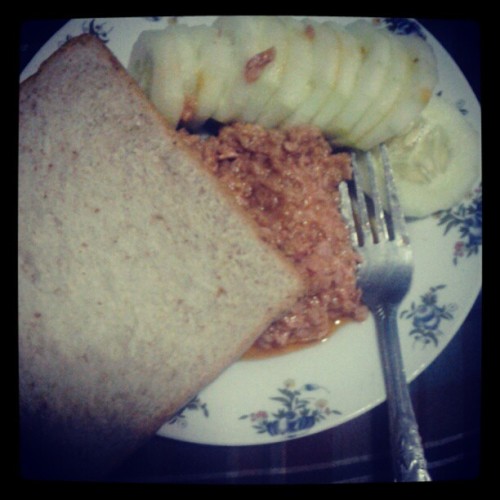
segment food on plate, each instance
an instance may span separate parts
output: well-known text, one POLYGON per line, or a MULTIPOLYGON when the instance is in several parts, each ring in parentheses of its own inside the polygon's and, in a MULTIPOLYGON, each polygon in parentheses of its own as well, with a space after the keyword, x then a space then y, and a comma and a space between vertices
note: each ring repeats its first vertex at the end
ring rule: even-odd
MULTIPOLYGON (((379 121, 369 130, 351 131, 351 139, 358 149, 368 150, 376 145, 402 134, 408 131, 430 100, 436 85, 438 76, 435 56, 431 46, 419 36, 412 35, 410 36, 401 36, 395 39, 403 45, 410 58, 410 72, 409 77, 401 87, 398 92, 394 103, 387 113, 381 113, 379 121)), ((385 102, 385 94, 379 97, 381 104, 385 102)), ((392 64, 398 64, 394 60, 392 64)))
POLYGON ((301 125, 311 123, 325 101, 331 103, 333 99, 340 95, 340 85, 351 85, 346 82, 340 83, 348 68, 360 61, 361 55, 359 51, 348 55, 344 49, 347 36, 347 32, 339 33, 340 28, 337 23, 321 22, 310 20, 308 24, 309 33, 313 35, 312 40, 312 70, 310 83, 311 89, 310 93, 282 123, 283 126, 301 125), (350 57, 350 66, 341 63, 344 57, 350 57), (335 89, 335 95, 331 96, 333 89, 335 89))
POLYGON ((232 122, 238 120, 254 123, 258 115, 265 108, 274 94, 279 90, 286 60, 287 48, 287 41, 285 27, 278 18, 267 16, 257 16, 253 23, 248 23, 246 16, 229 16, 217 19, 213 27, 218 30, 220 37, 229 40, 233 49, 233 57, 227 61, 231 68, 229 75, 218 75, 223 80, 229 82, 226 92, 217 103, 213 118, 223 123, 232 122))
MULTIPOLYGON (((402 208, 407 217, 424 217, 440 210, 448 209, 460 202, 467 193, 471 191, 480 176, 481 164, 481 146, 478 132, 471 126, 455 105, 444 98, 436 95, 432 99, 412 128, 405 134, 391 140, 386 143, 402 208)), ((378 148, 373 151, 374 163, 377 175, 382 183, 383 173, 383 163, 378 148)))
MULTIPOLYGON (((185 89, 182 68, 185 63, 180 61, 194 61, 194 59, 185 56, 189 46, 187 42, 181 43, 182 37, 181 31, 183 27, 174 26, 171 30, 142 32, 139 38, 139 42, 135 45, 132 53, 135 67, 132 72, 139 77, 138 83, 141 87, 150 89, 150 98, 158 109, 171 124, 180 120, 183 109, 185 89), (160 57, 154 57, 166 44, 172 48, 160 57), (183 52, 179 52, 179 47, 183 47, 183 52), (185 58, 181 60, 181 53, 185 58)), ((190 73, 194 74, 196 68, 193 63, 190 73)), ((194 92, 193 86, 190 92, 194 92)))
MULTIPOLYGON (((353 97, 352 92, 357 80, 364 58, 364 53, 360 41, 347 30, 343 27, 338 26, 335 22, 323 23, 324 29, 337 33, 340 45, 339 57, 340 61, 338 62, 339 68, 336 77, 330 84, 331 88, 326 97, 322 99, 321 105, 313 115, 310 122, 314 125, 319 127, 323 130, 330 126, 332 117, 336 116, 348 103, 353 97)), ((315 64, 321 64, 320 60, 315 64)), ((316 29, 314 32, 316 38, 316 29)))
POLYGON ((273 95, 257 118, 257 123, 267 127, 276 127, 300 105, 309 94, 311 90, 310 82, 313 66, 312 45, 313 37, 302 23, 290 17, 284 17, 279 20, 284 24, 287 47, 286 63, 282 75, 279 88, 273 95))
MULTIPOLYGON (((356 83, 356 87, 353 91, 360 97, 342 109, 337 119, 343 124, 344 132, 351 144, 357 144, 358 139, 364 137, 366 133, 376 127, 395 105, 403 89, 408 85, 412 70, 412 64, 411 57, 400 38, 391 36, 387 30, 373 29, 372 25, 360 21, 347 28, 351 33, 362 41, 364 49, 371 59, 371 67, 367 60, 364 64, 364 75, 359 75, 356 83)), ((342 132, 339 132, 336 139, 342 141, 342 132)), ((399 134, 399 129, 394 131, 399 134)))
POLYGON ((238 204, 257 222, 262 239, 277 249, 297 268, 307 285, 307 291, 286 314, 271 324, 256 341, 256 347, 267 349, 320 340, 330 334, 336 321, 350 319, 361 321, 367 317, 366 307, 361 304, 360 292, 356 285, 356 269, 359 259, 351 246, 348 231, 339 210, 339 183, 351 177, 351 159, 348 153, 332 153, 331 147, 318 129, 310 126, 294 127, 286 131, 265 128, 259 125, 239 123, 221 128, 217 136, 205 138, 195 135, 186 135, 186 140, 200 150, 204 165, 233 195, 238 204))
POLYGON ((175 78, 174 90, 183 84, 183 71, 177 72, 173 62, 168 77, 162 77, 178 44, 189 44, 206 49, 197 51, 186 62, 186 66, 194 69, 195 88, 185 86, 183 96, 164 112, 173 126, 180 124, 197 127, 209 117, 224 123, 239 121, 259 124, 264 126, 285 128, 291 125, 315 125, 335 144, 366 150, 406 131, 426 106, 437 83, 437 63, 431 46, 417 34, 394 34, 377 21, 359 20, 344 26, 331 21, 321 22, 284 16, 220 16, 210 27, 191 27, 191 40, 174 40, 165 33, 176 33, 179 23, 163 29, 147 31, 140 35, 133 48, 128 67, 146 93, 161 110, 172 91, 169 87, 175 78), (185 103, 189 103, 189 113, 182 115, 178 110, 185 103), (203 41, 209 31, 214 43, 203 41), (206 87, 217 88, 218 92, 206 92, 206 87))
POLYGON ((24 473, 87 478, 102 473, 155 432, 167 419, 232 362, 239 358, 269 324, 288 310, 304 292, 303 278, 286 259, 260 238, 255 222, 236 204, 229 193, 200 164, 199 158, 156 110, 111 52, 93 35, 76 36, 43 63, 38 72, 21 84, 19 107, 19 283, 19 376, 22 458, 29 460, 24 473), (30 469, 32 457, 40 469, 30 469))
MULTIPOLYGON (((433 97, 438 77, 436 57, 430 44, 418 33, 397 34, 389 30, 378 20, 361 19, 343 26, 335 22, 274 16, 221 16, 206 30, 215 29, 220 40, 227 39, 231 48, 217 53, 226 60, 227 69, 215 73, 226 86, 212 105, 211 117, 222 123, 246 122, 284 130, 294 126, 311 125, 319 128, 332 145, 339 145, 356 150, 371 151, 383 142, 387 143, 396 169, 396 178, 406 216, 421 217, 451 206, 460 200, 478 177, 480 166, 478 137, 458 114, 433 97), (422 178, 423 162, 433 163, 433 171, 422 178)), ((202 62, 206 57, 200 57, 194 65, 197 81, 201 81, 194 93, 185 86, 183 101, 189 103, 189 113, 182 113, 183 119, 171 121, 174 126, 198 127, 211 114, 197 111, 204 108, 198 103, 206 70, 202 62)), ((163 45, 150 45, 145 49, 141 34, 130 60, 131 73, 141 80, 141 57, 162 60, 174 49, 166 37, 163 45)), ((142 86, 154 103, 156 95, 168 89, 168 81, 160 78, 149 86, 147 81, 142 86)), ((147 32, 152 37, 178 28, 179 24, 162 30, 147 32)), ((194 45, 199 38, 196 27, 190 28, 194 45)))
MULTIPOLYGON (((385 95, 391 90, 384 87, 384 80, 390 69, 396 58, 391 49, 391 38, 385 34, 384 30, 377 29, 373 24, 363 20, 359 20, 347 26, 346 31, 350 33, 356 42, 355 50, 359 53, 359 64, 356 70, 351 68, 354 74, 352 82, 346 89, 343 102, 337 111, 331 112, 328 100, 323 108, 314 119, 325 132, 333 137, 336 142, 350 145, 349 133, 354 125, 363 118, 369 106, 373 103, 377 103, 379 96, 385 95)), ((350 58, 344 63, 349 64, 350 58)))

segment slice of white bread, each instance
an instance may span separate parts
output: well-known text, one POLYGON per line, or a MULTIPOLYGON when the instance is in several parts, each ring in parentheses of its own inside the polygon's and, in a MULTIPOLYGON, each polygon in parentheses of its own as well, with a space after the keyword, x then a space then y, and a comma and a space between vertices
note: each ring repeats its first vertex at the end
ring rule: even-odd
POLYGON ((158 430, 165 420, 242 355, 269 323, 292 305, 305 289, 295 269, 257 237, 256 228, 161 118, 107 47, 91 34, 71 39, 42 65, 39 72, 21 84, 19 115, 19 279, 19 377, 22 457, 27 476, 90 478, 102 474, 158 430))

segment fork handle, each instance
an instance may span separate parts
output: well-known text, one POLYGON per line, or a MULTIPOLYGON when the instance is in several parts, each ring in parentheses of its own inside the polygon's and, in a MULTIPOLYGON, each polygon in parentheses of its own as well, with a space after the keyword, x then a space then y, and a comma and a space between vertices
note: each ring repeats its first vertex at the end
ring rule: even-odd
POLYGON ((389 422, 394 472, 397 481, 405 482, 416 481, 430 481, 423 448, 408 388, 400 347, 397 322, 397 306, 387 305, 374 310, 374 315, 377 329, 386 388, 389 413, 389 422))

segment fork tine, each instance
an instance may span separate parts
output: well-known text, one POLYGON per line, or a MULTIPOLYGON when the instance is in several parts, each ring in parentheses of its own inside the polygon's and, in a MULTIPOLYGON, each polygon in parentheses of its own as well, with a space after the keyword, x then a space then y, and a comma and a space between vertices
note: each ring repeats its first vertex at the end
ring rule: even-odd
POLYGON ((361 244, 356 228, 355 219, 354 219, 352 202, 348 186, 346 181, 342 181, 339 185, 340 197, 341 202, 340 205, 340 210, 348 229, 352 245, 357 248, 361 244))
POLYGON ((407 227, 398 197, 388 153, 385 144, 381 144, 379 147, 384 168, 384 172, 386 189, 389 211, 391 215, 394 235, 394 241, 407 245, 409 244, 409 237, 407 227))
POLYGON ((379 189, 377 183, 375 172, 375 167, 373 161, 372 153, 366 153, 365 157, 366 163, 366 171, 368 175, 369 189, 370 196, 372 200, 374 209, 373 212, 372 223, 375 240, 377 242, 388 239, 389 237, 388 229, 386 223, 379 189))
POLYGON ((370 223, 368 215, 368 211, 364 195, 363 186, 363 175, 359 166, 358 160, 355 153, 352 153, 352 167, 355 190, 355 201, 353 201, 353 205, 356 210, 356 214, 359 222, 358 227, 362 237, 362 241, 359 245, 365 245, 372 241, 372 235, 370 223))

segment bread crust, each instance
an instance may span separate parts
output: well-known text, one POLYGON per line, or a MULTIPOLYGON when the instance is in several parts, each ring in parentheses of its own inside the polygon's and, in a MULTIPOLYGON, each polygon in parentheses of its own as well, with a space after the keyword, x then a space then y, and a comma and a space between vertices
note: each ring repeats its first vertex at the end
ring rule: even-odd
POLYGON ((83 35, 72 39, 42 64, 38 72, 21 84, 19 146, 19 363, 22 449, 29 463, 24 473, 40 476, 90 478, 102 474, 151 436, 178 409, 242 355, 269 323, 289 308, 305 290, 302 282, 293 266, 258 238, 255 224, 198 162, 199 158, 188 149, 143 94, 113 54, 95 36, 83 35))

